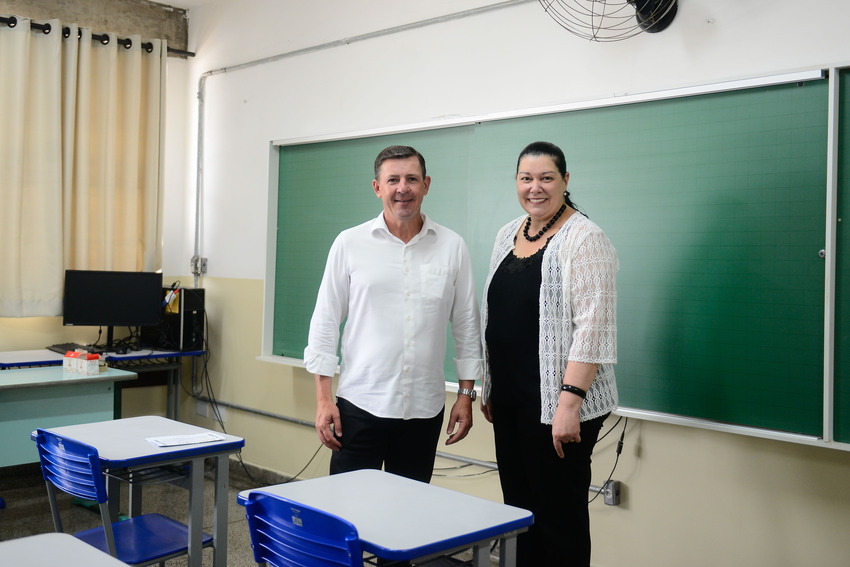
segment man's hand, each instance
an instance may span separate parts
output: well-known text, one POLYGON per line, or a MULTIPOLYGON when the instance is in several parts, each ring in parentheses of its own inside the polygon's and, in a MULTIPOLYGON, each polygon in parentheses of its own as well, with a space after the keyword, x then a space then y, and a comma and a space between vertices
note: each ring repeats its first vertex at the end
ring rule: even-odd
POLYGON ((469 396, 463 395, 458 395, 457 400, 453 406, 451 411, 447 429, 448 438, 445 445, 451 445, 465 438, 472 427, 472 401, 469 396))
POLYGON ((342 435, 342 431, 339 411, 336 405, 332 403, 319 403, 317 408, 316 427, 320 441, 326 446, 335 451, 339 451, 342 447, 341 443, 337 437, 342 435))
POLYGON ((315 375, 317 391, 317 411, 315 425, 319 438, 322 444, 335 451, 339 451, 342 445, 338 437, 342 437, 342 428, 339 410, 333 400, 331 393, 331 378, 326 376, 315 375))

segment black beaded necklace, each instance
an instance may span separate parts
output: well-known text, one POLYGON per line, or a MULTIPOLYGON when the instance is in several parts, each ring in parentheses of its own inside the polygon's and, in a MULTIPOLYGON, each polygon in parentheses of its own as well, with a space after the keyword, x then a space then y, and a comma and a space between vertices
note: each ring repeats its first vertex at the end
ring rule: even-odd
POLYGON ((530 242, 534 242, 541 238, 546 231, 554 225, 566 209, 566 204, 563 204, 557 212, 541 230, 535 236, 529 236, 528 232, 532 221, 531 217, 529 216, 525 224, 523 231, 523 235, 526 240, 530 242))

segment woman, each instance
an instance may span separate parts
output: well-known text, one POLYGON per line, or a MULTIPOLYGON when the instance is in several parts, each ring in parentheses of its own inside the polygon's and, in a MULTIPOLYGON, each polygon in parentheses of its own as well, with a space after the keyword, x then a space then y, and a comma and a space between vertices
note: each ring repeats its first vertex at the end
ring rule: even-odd
POLYGON ((536 520, 530 530, 518 537, 517 565, 533 567, 590 564, 590 537, 588 503, 591 455, 603 422, 618 403, 613 367, 616 360, 616 276, 618 261, 615 249, 599 227, 575 209, 567 190, 569 177, 563 152, 551 142, 534 142, 519 155, 516 178, 518 201, 527 214, 505 225, 497 234, 482 302, 482 333, 487 362, 480 409, 494 426, 496 453, 505 503, 533 511, 536 520))

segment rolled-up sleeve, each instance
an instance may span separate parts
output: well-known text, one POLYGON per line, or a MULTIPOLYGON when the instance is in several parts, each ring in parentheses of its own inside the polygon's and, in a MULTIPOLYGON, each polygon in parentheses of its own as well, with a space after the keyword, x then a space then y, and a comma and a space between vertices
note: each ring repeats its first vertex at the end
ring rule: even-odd
POLYGON ((465 243, 461 243, 461 259, 455 286, 455 294, 451 314, 452 333, 455 341, 455 354, 454 363, 458 380, 471 380, 476 381, 482 378, 484 367, 483 363, 480 333, 480 316, 470 256, 465 243))
POLYGON ((335 375, 339 362, 338 351, 340 326, 348 313, 349 280, 344 251, 344 241, 339 236, 334 242, 329 253, 321 284, 319 289, 315 308, 311 319, 307 346, 304 351, 304 361, 307 370, 314 374, 329 376, 335 375))

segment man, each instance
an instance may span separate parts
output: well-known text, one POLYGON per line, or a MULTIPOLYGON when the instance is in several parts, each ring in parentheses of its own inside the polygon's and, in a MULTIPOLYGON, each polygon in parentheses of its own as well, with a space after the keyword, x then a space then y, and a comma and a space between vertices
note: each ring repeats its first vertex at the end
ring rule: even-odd
POLYGON ((448 322, 452 324, 456 353, 455 364, 459 381, 459 394, 448 421, 446 445, 462 440, 472 427, 472 402, 475 398, 474 383, 482 371, 478 306, 468 250, 460 235, 434 222, 419 210, 430 185, 423 156, 409 146, 391 146, 380 152, 375 161, 373 188, 384 207, 378 218, 341 232, 331 247, 312 320, 304 357, 307 370, 315 374, 317 393, 316 427, 321 442, 332 450, 330 474, 366 468, 381 469, 426 483, 430 481, 445 408, 444 364, 448 322), (345 320, 336 405, 330 389, 338 362, 339 328, 345 320))

